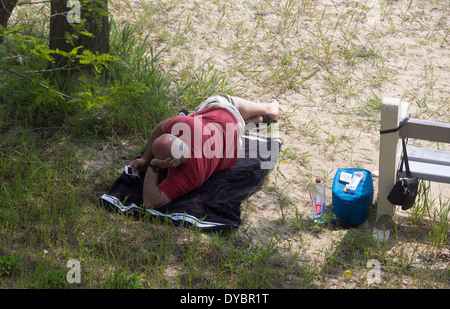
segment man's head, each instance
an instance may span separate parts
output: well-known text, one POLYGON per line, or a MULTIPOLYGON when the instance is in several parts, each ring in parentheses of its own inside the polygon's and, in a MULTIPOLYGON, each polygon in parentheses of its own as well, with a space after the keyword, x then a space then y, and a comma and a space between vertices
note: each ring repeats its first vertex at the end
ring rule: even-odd
POLYGON ((153 154, 157 159, 164 160, 168 158, 175 158, 177 159, 182 158, 182 161, 185 161, 189 157, 188 152, 188 148, 182 140, 171 134, 163 134, 154 141, 152 145, 152 150, 153 154))

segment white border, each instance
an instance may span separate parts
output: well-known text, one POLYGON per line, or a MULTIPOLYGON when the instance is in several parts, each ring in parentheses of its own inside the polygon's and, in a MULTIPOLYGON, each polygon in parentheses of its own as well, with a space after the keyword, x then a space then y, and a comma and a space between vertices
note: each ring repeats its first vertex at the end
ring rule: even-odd
POLYGON ((220 227, 228 226, 229 224, 218 223, 214 222, 204 221, 186 213, 177 213, 165 214, 153 209, 148 209, 142 208, 133 203, 127 206, 121 203, 121 202, 117 197, 106 194, 101 195, 101 199, 117 208, 117 209, 123 213, 128 211, 147 212, 155 216, 162 217, 166 217, 176 221, 182 222, 183 221, 191 224, 197 227, 205 229, 205 228, 220 227))

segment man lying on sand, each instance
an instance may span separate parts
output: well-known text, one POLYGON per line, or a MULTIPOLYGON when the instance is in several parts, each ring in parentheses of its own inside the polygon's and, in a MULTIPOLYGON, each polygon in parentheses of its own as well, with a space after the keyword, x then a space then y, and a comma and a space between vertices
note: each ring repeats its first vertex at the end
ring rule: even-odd
POLYGON ((231 167, 237 162, 237 156, 241 133, 243 134, 245 124, 252 123, 258 124, 264 121, 276 121, 278 117, 278 102, 273 100, 265 104, 250 101, 245 99, 224 94, 217 94, 211 96, 197 108, 195 113, 185 116, 177 116, 160 122, 151 133, 142 157, 135 160, 129 165, 139 172, 147 170, 144 181, 143 194, 144 206, 150 208, 158 208, 202 185, 212 174, 231 167), (158 186, 158 174, 160 168, 168 168, 167 176, 158 186))

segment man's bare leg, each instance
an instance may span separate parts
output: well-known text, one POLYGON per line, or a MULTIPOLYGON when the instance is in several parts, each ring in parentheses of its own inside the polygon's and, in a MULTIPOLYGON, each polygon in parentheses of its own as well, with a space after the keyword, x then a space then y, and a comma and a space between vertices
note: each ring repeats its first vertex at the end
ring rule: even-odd
POLYGON ((251 101, 238 97, 232 97, 239 106, 239 111, 246 123, 255 123, 257 124, 263 122, 263 116, 267 116, 270 119, 276 121, 278 118, 278 109, 279 111, 278 101, 272 100, 268 103, 262 103, 251 101))

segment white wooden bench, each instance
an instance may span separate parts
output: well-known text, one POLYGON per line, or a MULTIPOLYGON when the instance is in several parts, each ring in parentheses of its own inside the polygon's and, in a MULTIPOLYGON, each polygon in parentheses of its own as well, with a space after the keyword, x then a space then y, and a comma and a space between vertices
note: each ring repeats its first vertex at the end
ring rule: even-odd
MULTIPOLYGON (((405 172, 399 174, 399 168, 402 156, 402 146, 401 142, 402 138, 425 140, 435 142, 450 143, 450 123, 442 123, 408 118, 409 103, 395 98, 384 98, 381 107, 381 120, 380 131, 390 130, 397 128, 402 124, 404 125, 397 131, 392 132, 380 135, 379 172, 379 179, 377 209, 377 220, 383 216, 392 218, 395 212, 396 206, 391 203, 386 199, 398 178, 405 176, 405 172)), ((408 160, 412 176, 419 179, 437 182, 450 183, 450 152, 446 151, 407 146, 408 160)), ((380 234, 378 229, 374 234, 380 234)), ((385 239, 388 235, 384 234, 385 239)))

